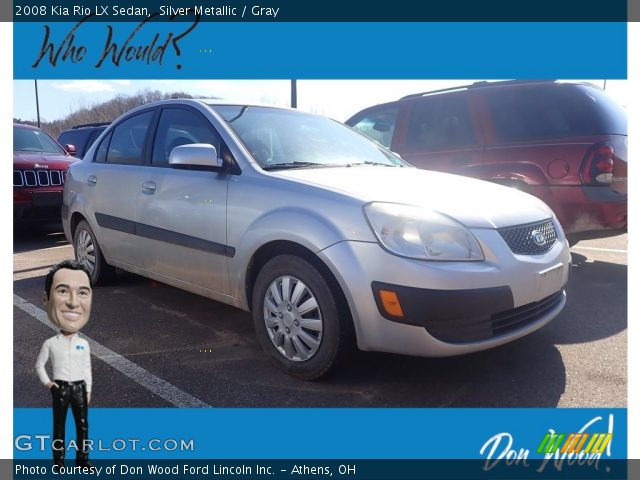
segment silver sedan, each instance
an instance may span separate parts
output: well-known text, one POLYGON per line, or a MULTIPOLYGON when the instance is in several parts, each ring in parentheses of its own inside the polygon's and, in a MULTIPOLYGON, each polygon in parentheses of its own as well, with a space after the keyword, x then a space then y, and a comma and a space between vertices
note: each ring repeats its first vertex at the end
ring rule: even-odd
POLYGON ((336 365, 350 347, 423 356, 457 355, 494 347, 527 335, 553 319, 564 307, 570 259, 566 238, 553 212, 542 201, 516 190, 472 179, 415 169, 378 144, 330 119, 287 109, 241 105, 212 105, 196 100, 168 100, 133 109, 111 124, 81 161, 71 166, 64 189, 63 226, 79 260, 89 266, 94 284, 110 280, 115 266, 252 312, 258 338, 266 353, 286 372, 305 379, 317 379, 336 365))

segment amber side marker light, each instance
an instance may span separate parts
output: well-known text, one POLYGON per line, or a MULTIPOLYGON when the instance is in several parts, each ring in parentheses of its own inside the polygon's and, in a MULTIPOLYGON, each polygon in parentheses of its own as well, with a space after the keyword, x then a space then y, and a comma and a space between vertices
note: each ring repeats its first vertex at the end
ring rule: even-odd
POLYGON ((379 296, 383 306, 385 310, 389 315, 399 317, 403 317, 404 315, 401 305, 396 293, 392 291, 386 290, 379 290, 379 296))

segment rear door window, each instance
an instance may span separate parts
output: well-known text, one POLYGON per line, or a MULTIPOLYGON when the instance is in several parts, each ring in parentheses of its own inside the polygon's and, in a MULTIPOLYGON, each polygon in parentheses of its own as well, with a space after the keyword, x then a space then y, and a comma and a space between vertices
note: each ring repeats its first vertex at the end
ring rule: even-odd
POLYGON ((144 147, 148 130, 154 115, 154 111, 148 111, 143 113, 135 115, 125 120, 114 128, 109 145, 106 160, 107 163, 125 164, 132 165, 140 165, 144 163, 144 147))

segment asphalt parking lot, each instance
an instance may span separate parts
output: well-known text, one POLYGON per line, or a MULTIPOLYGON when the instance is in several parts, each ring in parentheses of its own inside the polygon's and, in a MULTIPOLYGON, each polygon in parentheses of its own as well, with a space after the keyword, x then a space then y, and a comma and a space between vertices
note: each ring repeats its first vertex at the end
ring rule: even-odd
MULTIPOLYGON (((92 397, 92 407, 157 407, 180 406, 255 407, 627 407, 627 234, 614 237, 581 242, 572 249, 573 266, 567 290, 568 299, 565 310, 549 325, 529 336, 497 349, 460 357, 432 359, 355 351, 341 369, 326 379, 310 383, 294 379, 277 370, 259 348, 249 313, 130 274, 120 274, 112 285, 95 288, 92 319, 82 332, 92 340, 94 387, 92 397)), ((33 370, 41 342, 54 334, 42 309, 43 280, 49 266, 74 255, 71 246, 67 244, 59 226, 14 231, 14 407, 48 407, 50 397, 33 370)))

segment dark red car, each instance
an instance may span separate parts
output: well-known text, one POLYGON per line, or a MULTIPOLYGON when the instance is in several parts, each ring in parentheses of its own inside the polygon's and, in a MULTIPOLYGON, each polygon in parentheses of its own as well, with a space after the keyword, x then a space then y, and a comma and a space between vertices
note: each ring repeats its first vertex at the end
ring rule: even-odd
POLYGON ((547 81, 508 81, 504 82, 479 82, 468 86, 411 95, 394 102, 368 108, 354 115, 346 123, 399 154, 408 162, 420 168, 442 171, 474 177, 511 186, 539 197, 552 208, 572 243, 587 238, 611 236, 627 229, 627 113, 600 89, 590 84, 547 81))
POLYGON ((51 137, 41 129, 28 125, 14 124, 13 131, 13 144, 14 148, 13 161, 14 221, 25 221, 46 219, 59 220, 61 215, 62 193, 67 170, 70 164, 76 161, 51 137))

